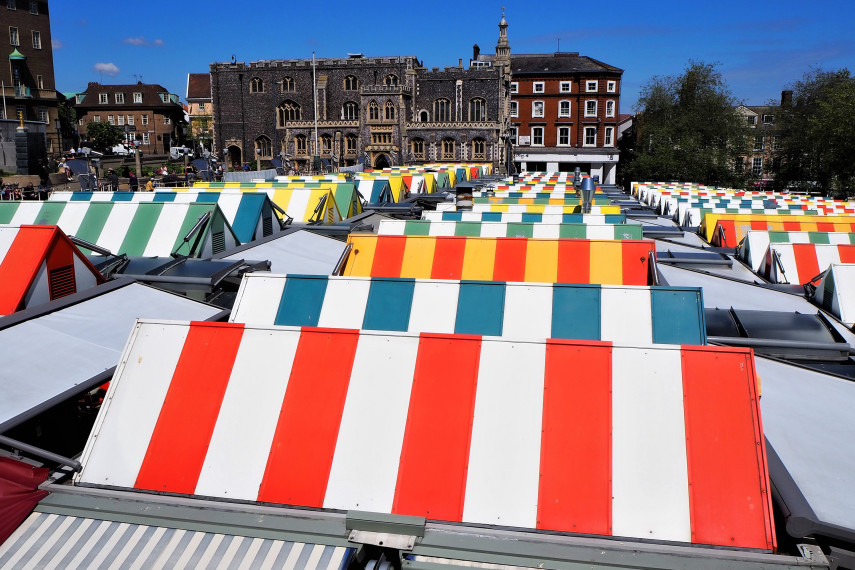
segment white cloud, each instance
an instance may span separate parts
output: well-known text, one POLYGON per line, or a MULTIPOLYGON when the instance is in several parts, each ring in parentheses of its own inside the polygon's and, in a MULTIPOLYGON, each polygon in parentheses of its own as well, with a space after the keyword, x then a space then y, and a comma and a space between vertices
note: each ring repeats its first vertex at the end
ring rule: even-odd
POLYGON ((140 36, 135 38, 127 38, 123 40, 124 43, 136 46, 140 46, 147 45, 147 43, 144 37, 140 36))
POLYGON ((61 49, 65 46, 64 45, 59 39, 54 38, 51 39, 52 49, 55 50, 61 49))
POLYGON ((164 41, 161 39, 156 39, 154 40, 153 40, 152 44, 159 47, 164 45, 164 41))
POLYGON ((115 64, 111 63, 96 63, 94 66, 94 71, 102 73, 112 76, 114 76, 118 74, 120 70, 115 64))

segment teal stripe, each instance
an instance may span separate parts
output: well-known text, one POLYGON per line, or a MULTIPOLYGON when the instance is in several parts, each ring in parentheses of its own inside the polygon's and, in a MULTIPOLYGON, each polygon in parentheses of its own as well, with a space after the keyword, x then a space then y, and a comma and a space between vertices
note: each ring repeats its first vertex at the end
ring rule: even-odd
POLYGON ((91 201, 93 194, 92 192, 76 191, 71 194, 70 201, 91 201))
POLYGON ((153 199, 154 202, 174 202, 177 196, 177 193, 173 192, 155 192, 153 199))
POLYGON ((113 192, 111 197, 111 201, 118 202, 128 202, 132 201, 134 194, 131 192, 113 192))
POLYGON ((0 224, 9 224, 11 221, 20 205, 20 201, 10 201, 8 202, 0 202, 0 224))
POLYGON ((56 225, 62 213, 66 206, 67 202, 52 202, 48 201, 43 203, 36 218, 32 223, 39 225, 56 225))
POLYGON ((399 279, 375 278, 371 281, 362 328, 372 330, 401 331, 407 331, 409 322, 415 283, 415 279, 399 279))
POLYGON ((196 198, 195 202, 210 202, 217 203, 222 193, 218 192, 199 192, 196 198))
POLYGON ((501 212, 483 212, 482 215, 481 221, 503 221, 502 214, 501 212))
POLYGON ((572 213, 563 213, 562 216, 562 223, 584 223, 584 219, 583 214, 579 213, 580 214, 572 213))
POLYGON ((554 284, 553 289, 552 328, 551 337, 561 339, 601 340, 601 290, 600 286, 554 284))
POLYGON ((626 223, 626 215, 622 214, 606 214, 604 219, 605 223, 621 224, 626 223))
POLYGON ((538 213, 523 213, 521 217, 521 221, 527 223, 538 223, 542 222, 542 214, 538 213))
MULTIPOLYGON (((263 193, 242 193, 240 203, 234 219, 231 224, 233 231, 238 239, 242 243, 247 243, 256 239, 256 231, 259 227, 259 223, 262 215, 262 211, 267 195, 263 193)), ((204 200, 207 201, 215 201, 216 198, 204 200)))
POLYGON ((442 213, 442 221, 458 221, 462 220, 462 212, 450 211, 446 211, 442 213))
POLYGON ((454 334, 465 334, 501 336, 503 321, 505 293, 505 282, 483 282, 461 281, 459 291, 456 320, 454 334))
POLYGON ((422 236, 426 236, 430 235, 431 222, 426 220, 409 220, 405 222, 404 231, 404 235, 422 236))
POLYGON ((317 326, 324 299, 328 281, 326 276, 314 276, 288 275, 274 323, 278 325, 307 326, 317 326))
POLYGON ((659 289, 655 288, 651 290, 652 338, 654 343, 701 345, 706 344, 705 323, 701 293, 700 289, 677 289, 668 287, 659 289))

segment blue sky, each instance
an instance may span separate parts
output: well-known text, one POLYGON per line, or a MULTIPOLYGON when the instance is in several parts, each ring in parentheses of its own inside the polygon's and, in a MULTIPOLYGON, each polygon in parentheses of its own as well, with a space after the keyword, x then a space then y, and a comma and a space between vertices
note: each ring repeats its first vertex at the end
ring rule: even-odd
MULTIPOLYGON (((238 61, 311 57, 342 57, 349 52, 361 52, 368 56, 415 55, 428 67, 456 65, 459 58, 468 60, 475 42, 487 53, 495 49, 502 3, 437 1, 369 4, 358 2, 240 2, 215 0, 193 3, 159 0, 137 2, 52 0, 50 7, 57 90, 65 92, 83 91, 89 81, 117 84, 137 82, 158 83, 185 100, 187 73, 208 71, 210 62, 227 61, 234 55, 238 61)), ((835 69, 846 67, 855 74, 855 36, 850 32, 855 18, 855 0, 822 0, 811 2, 791 0, 758 0, 748 3, 681 1, 669 0, 646 2, 619 0, 589 3, 559 1, 525 2, 513 0, 504 3, 512 53, 547 53, 560 51, 575 51, 624 69, 621 112, 632 112, 641 88, 652 76, 679 74, 691 59, 718 64, 736 100, 756 106, 781 97, 779 92, 812 68, 835 69)))

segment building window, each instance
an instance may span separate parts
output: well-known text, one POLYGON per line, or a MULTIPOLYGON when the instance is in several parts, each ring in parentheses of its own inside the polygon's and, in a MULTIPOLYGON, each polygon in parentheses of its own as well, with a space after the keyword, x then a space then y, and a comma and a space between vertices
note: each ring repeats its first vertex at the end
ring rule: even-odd
POLYGON ((450 120, 450 104, 448 99, 437 99, 434 104, 434 122, 446 122, 450 120))
POLYGON ((611 100, 607 100, 609 101, 606 101, 606 117, 614 117, 615 115, 615 101, 611 100))
POLYGON ((38 50, 42 49, 40 33, 40 31, 33 30, 32 32, 32 36, 33 48, 38 50))
POLYGON ((114 125, 115 124, 115 120, 114 115, 108 115, 107 120, 110 125, 114 125))
POLYGON ((39 121, 47 124, 49 118, 48 113, 46 108, 42 107, 38 108, 38 113, 39 121))
POLYGON ((613 137, 614 127, 606 127, 604 130, 604 147, 610 147, 614 146, 613 137))
POLYGON ((307 155, 307 138, 303 135, 295 135, 295 154, 300 155, 307 155))
POLYGON ((323 134, 325 135, 321 135, 321 147, 322 153, 327 154, 332 153, 333 144, 333 140, 332 136, 328 134, 323 134))
POLYGON ((607 92, 612 93, 616 92, 616 81, 607 81, 607 92))
POLYGON ((778 151, 782 149, 781 137, 777 135, 776 134, 773 138, 773 150, 778 151))
POLYGON ((751 126, 755 126, 757 121, 757 117, 753 115, 751 115, 746 117, 746 121, 747 125, 751 126))
POLYGON ((597 117, 597 100, 587 100, 585 106, 585 117, 597 117))
POLYGON ((10 44, 14 46, 18 46, 19 45, 19 41, 18 28, 16 27, 11 27, 9 28, 10 36, 10 44))
POLYGON ((134 125, 134 116, 132 115, 127 115, 126 120, 127 125, 134 125))
POLYGON ((544 93, 545 89, 545 85, 544 82, 533 82, 533 93, 544 93))
POLYGON ((762 116, 762 123, 768 125, 769 125, 773 124, 774 120, 774 116, 772 115, 765 114, 763 115, 762 116))
POLYGON ((479 138, 477 138, 472 141, 472 160, 486 161, 486 140, 479 138))
POLYGON ((392 143, 392 132, 372 132, 371 136, 372 144, 379 145, 387 145, 392 143))
POLYGON ((469 122, 482 122, 487 120, 486 115, 486 103, 484 99, 480 98, 473 98, 469 104, 469 122))
POLYGON ((762 176, 763 166, 763 158, 759 157, 755 157, 752 161, 752 175, 758 178, 762 176))
POLYGON ((93 122, 98 123, 102 122, 101 121, 101 119, 100 115, 94 115, 93 118, 93 122))
POLYGON ((511 82, 510 85, 510 93, 518 93, 518 82, 511 82))
POLYGON ((397 75, 392 74, 388 74, 384 79, 384 84, 388 86, 396 86, 399 84, 397 75))
POLYGON ((39 14, 38 7, 38 2, 34 0, 31 0, 29 3, 30 9, 30 13, 34 15, 38 15, 39 14))
POLYGON ((359 116, 359 107, 357 103, 353 102, 346 102, 343 107, 342 116, 342 120, 358 120, 359 116))
POLYGON ((447 138, 442 141, 442 154, 441 159, 446 160, 453 160, 455 156, 455 140, 447 138))
POLYGON ((417 115, 417 120, 420 122, 429 122, 429 115, 428 111, 424 110, 421 110, 417 115))
POLYGON ((295 91, 295 83, 293 78, 287 76, 282 79, 282 92, 291 92, 295 91))
POLYGON ((543 141, 543 131, 544 131, 543 127, 532 127, 531 131, 532 143, 531 141, 532 146, 543 146, 544 142, 543 141))
POLYGON ((345 149, 346 154, 351 155, 355 155, 357 152, 358 137, 355 135, 347 135, 345 139, 346 144, 345 149))
POLYGON ((558 117, 571 117, 571 102, 568 100, 559 101, 558 117))
POLYGON ((149 119, 147 114, 142 114, 141 117, 141 125, 148 125, 149 123, 149 119))
POLYGON ((170 93, 160 93, 158 94, 162 102, 167 103, 170 101, 169 94, 170 93))
POLYGON ((108 94, 106 93, 99 93, 99 104, 108 104, 109 102, 108 94))
POLYGON ((287 121, 297 121, 301 120, 301 108, 297 103, 289 100, 282 103, 277 109, 278 126, 281 128, 285 127, 287 121))
POLYGON ((394 120, 396 116, 396 109, 394 105, 391 101, 387 101, 384 105, 384 116, 386 120, 394 120))
POLYGON ((358 89, 358 78, 352 75, 348 75, 344 80, 344 89, 353 91, 358 89))
POLYGON ((37 88, 41 90, 42 89, 44 89, 44 85, 43 76, 41 75, 37 75, 36 78, 37 88))
POLYGON ((117 125, 120 126, 124 126, 124 115, 118 115, 117 118, 117 125))
POLYGON ((510 116, 513 117, 518 117, 518 102, 516 101, 511 101, 510 104, 510 116))
POLYGON ((585 127, 584 132, 584 146, 589 147, 596 146, 597 127, 585 127))
POLYGON ((125 100, 124 99, 124 93, 115 93, 115 102, 118 104, 124 104, 125 100))
POLYGON ((598 88, 598 81, 595 81, 589 80, 587 81, 586 82, 586 92, 597 92, 598 88))
POLYGON ((532 117, 544 117, 544 101, 532 101, 532 117))
POLYGON ((375 101, 371 101, 368 106, 368 116, 369 120, 380 120, 380 112, 379 105, 375 101))
POLYGON ((570 146, 570 127, 560 127, 558 130, 558 146, 570 146))
POLYGON ((134 92, 133 95, 133 102, 136 103, 142 103, 143 101, 143 94, 140 92, 134 92))
POLYGON ((150 136, 148 132, 142 134, 142 144, 145 145, 150 145, 150 136))
POLYGON ((170 124, 171 124, 171 120, 169 116, 164 116, 163 124, 167 125, 170 124))
POLYGON ((424 139, 416 138, 411 141, 411 151, 415 160, 425 160, 425 148, 424 139))
POLYGON ((762 151, 764 147, 764 136, 760 135, 754 137, 754 141, 753 150, 756 151, 762 151))
POLYGON ((14 10, 16 10, 16 0, 7 0, 7 9, 14 10))
POLYGON ((251 79, 250 84, 250 93, 260 93, 264 91, 264 86, 263 82, 261 78, 256 77, 251 79))
POLYGON ((564 81, 560 82, 560 92, 563 93, 570 93, 571 91, 571 82, 569 81, 564 81))
POLYGON ((512 144, 516 144, 517 142, 518 127, 510 127, 509 130, 509 138, 512 144))

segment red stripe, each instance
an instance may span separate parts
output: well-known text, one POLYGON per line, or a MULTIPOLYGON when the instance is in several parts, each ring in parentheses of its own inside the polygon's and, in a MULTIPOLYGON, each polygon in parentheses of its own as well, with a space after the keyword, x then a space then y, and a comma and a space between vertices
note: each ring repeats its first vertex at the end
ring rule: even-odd
POLYGON ((622 255, 623 285, 650 285, 649 253, 655 250, 655 245, 653 241, 647 240, 625 240, 621 242, 622 246, 622 255))
MULTIPOLYGON (((782 222, 785 231, 801 231, 801 221, 796 221, 788 220, 782 222)), ((762 229, 766 229, 765 227, 762 229)))
MULTIPOLYGON (((735 241, 735 222, 731 221, 718 221, 717 226, 723 227, 726 242, 732 247, 734 246, 729 244, 735 241)), ((720 231, 716 230, 713 232, 711 244, 717 247, 724 247, 720 235, 720 231)))
POLYGON ((193 322, 189 328, 178 363, 175 369, 135 484, 135 488, 186 494, 194 492, 204 461, 243 333, 244 327, 240 324, 193 322))
POLYGON ((421 334, 392 510, 394 514, 411 515, 450 521, 460 521, 462 517, 481 345, 480 337, 457 335, 453 337, 437 335, 421 334))
POLYGON ((692 542, 773 550, 775 543, 768 478, 752 354, 750 350, 697 348, 683 346, 682 351, 682 364, 692 542))
POLYGON ((849 244, 850 245, 842 244, 838 246, 838 252, 839 258, 841 263, 855 263, 855 245, 849 244))
MULTIPOLYGON (((0 280, 3 292, 0 296, 0 315, 7 315, 24 308, 24 302, 28 291, 34 282, 40 267, 57 231, 56 226, 40 227, 31 227, 19 227, 19 229, 7 253, 0 261, 0 280)), ((44 301, 49 300, 45 296, 44 301)))
POLYGON ((557 282, 562 283, 580 283, 585 284, 590 283, 590 241, 586 240, 568 239, 560 239, 558 247, 558 261, 557 282))
POLYGON ((466 237, 457 237, 447 236, 436 238, 432 269, 431 270, 431 279, 452 279, 459 280, 462 276, 462 270, 466 241, 466 237))
POLYGON ((357 330, 327 329, 304 327, 301 334, 258 497, 259 501, 291 504, 312 507, 322 507, 334 453, 359 335, 357 330))
POLYGON ((834 226, 834 224, 829 222, 817 222, 817 231, 829 232, 833 232, 835 231, 834 226))
POLYGON ((496 281, 511 281, 520 282, 525 280, 526 252, 528 240, 525 238, 497 238, 493 280, 496 281))
POLYGON ((371 276, 376 277, 400 277, 407 236, 382 235, 377 237, 376 245, 371 272, 371 276))
POLYGON ((602 342, 583 343, 578 341, 568 342, 549 340, 546 349, 546 358, 537 525, 539 529, 606 535, 612 535, 611 520, 611 344, 602 342))
MULTIPOLYGON (((802 244, 796 243, 792 244, 797 272, 798 283, 803 283, 819 274, 820 271, 816 251, 814 244, 802 244)), ((792 282, 794 276, 788 276, 792 282)))

